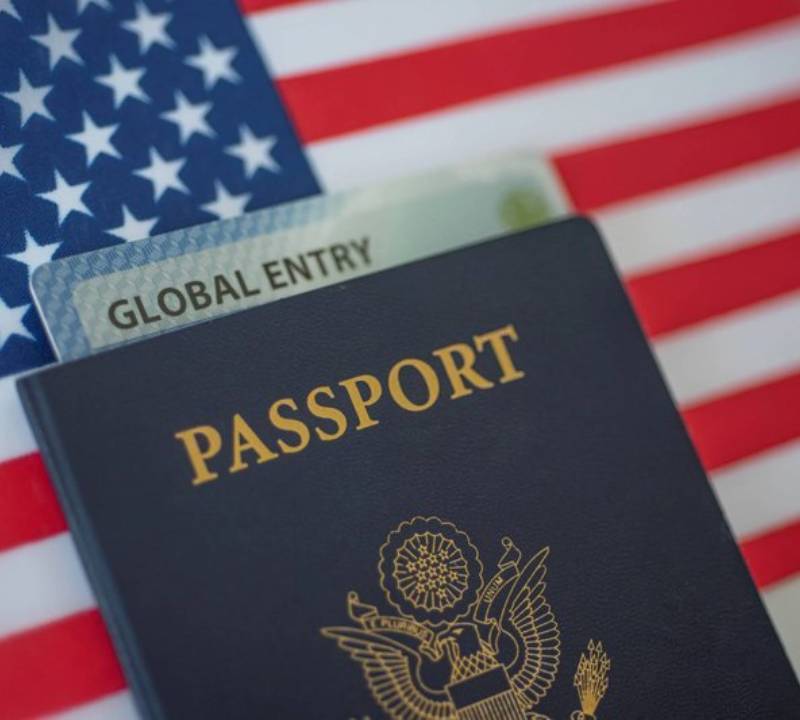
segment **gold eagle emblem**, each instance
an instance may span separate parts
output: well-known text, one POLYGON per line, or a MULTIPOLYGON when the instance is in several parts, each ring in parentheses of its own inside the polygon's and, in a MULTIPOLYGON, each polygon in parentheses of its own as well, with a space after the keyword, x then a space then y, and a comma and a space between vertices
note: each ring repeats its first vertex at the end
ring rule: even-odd
MULTIPOLYGON (((347 610, 353 625, 322 628, 322 635, 332 639, 359 665, 374 700, 392 720, 548 720, 535 709, 555 683, 561 658, 561 636, 556 617, 545 596, 548 547, 544 547, 526 561, 510 538, 501 539, 504 551, 491 578, 485 583, 480 555, 467 534, 439 517, 416 517, 402 523, 389 534, 380 551, 378 574, 386 600, 399 614, 383 615, 376 606, 362 602, 355 592, 348 593, 347 610)), ((573 681, 582 708, 571 713, 570 720, 596 720, 597 707, 607 691, 610 661, 601 644, 590 641, 586 653, 581 655, 573 681)))

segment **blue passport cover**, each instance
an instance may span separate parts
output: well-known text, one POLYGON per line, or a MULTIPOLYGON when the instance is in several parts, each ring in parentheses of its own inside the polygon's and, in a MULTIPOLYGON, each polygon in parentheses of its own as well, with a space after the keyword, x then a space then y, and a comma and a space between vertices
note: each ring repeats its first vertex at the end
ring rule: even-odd
POLYGON ((583 219, 572 219, 262 307, 39 372, 20 381, 19 388, 139 706, 148 718, 390 718, 407 720, 765 718, 798 718, 800 692, 595 228, 583 219))

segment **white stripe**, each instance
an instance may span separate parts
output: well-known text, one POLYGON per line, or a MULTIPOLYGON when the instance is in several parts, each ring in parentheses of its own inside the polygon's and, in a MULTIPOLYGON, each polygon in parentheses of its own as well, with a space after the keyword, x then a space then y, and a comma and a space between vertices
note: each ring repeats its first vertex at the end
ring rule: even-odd
POLYGON ((780 583, 762 595, 768 612, 777 630, 796 673, 800 680, 800 610, 800 574, 793 578, 780 583))
POLYGON ((127 690, 109 696, 98 701, 83 705, 67 711, 46 716, 48 720, 139 720, 140 716, 137 711, 131 694, 127 690))
POLYGON ((70 535, 65 532, 44 540, 28 544, 0 553, 0 637, 25 630, 95 606, 95 602, 70 535))
POLYGON ((781 156, 777 159, 749 165, 741 169, 637 199, 597 214, 597 220, 608 242, 616 263, 624 274, 630 275, 689 260, 711 252, 720 251, 757 237, 779 233, 800 223, 800 151, 781 156))
POLYGON ((681 405, 690 405, 723 393, 729 393, 772 376, 800 369, 800 291, 787 296, 754 305, 740 311, 716 318, 671 335, 654 343, 654 350, 676 402, 681 405))
POLYGON ((712 473, 712 486, 736 537, 741 538, 762 533, 800 517, 800 440, 796 440, 712 473))
POLYGON ((675 123, 694 122, 706 115, 738 110, 743 105, 769 101, 778 94, 800 93, 800 21, 794 21, 731 39, 553 83, 535 90, 526 90, 308 145, 307 150, 320 180, 328 190, 338 190, 417 172, 450 163, 529 146, 550 153, 631 134, 653 131, 675 123))
POLYGON ((16 377, 8 376, 0 379, 0 418, 2 422, 0 429, 0 462, 35 451, 36 445, 26 417, 23 411, 15 385, 16 377))
POLYGON ((470 2, 465 0, 402 0, 341 0, 304 4, 259 12, 246 17, 251 33, 263 56, 267 58, 273 75, 280 77, 330 68, 392 54, 455 41, 474 35, 484 35, 521 25, 566 21, 585 14, 610 13, 632 6, 655 4, 664 0, 536 0, 499 0, 470 2))

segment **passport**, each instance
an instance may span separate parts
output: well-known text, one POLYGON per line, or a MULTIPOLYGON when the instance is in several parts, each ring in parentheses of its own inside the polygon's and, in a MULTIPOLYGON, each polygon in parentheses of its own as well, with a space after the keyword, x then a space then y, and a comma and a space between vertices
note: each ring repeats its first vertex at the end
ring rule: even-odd
POLYGON ((19 380, 19 389, 138 705, 147 718, 390 718, 408 720, 766 718, 797 718, 800 691, 597 232, 587 220, 574 218, 303 294, 44 370, 19 380))

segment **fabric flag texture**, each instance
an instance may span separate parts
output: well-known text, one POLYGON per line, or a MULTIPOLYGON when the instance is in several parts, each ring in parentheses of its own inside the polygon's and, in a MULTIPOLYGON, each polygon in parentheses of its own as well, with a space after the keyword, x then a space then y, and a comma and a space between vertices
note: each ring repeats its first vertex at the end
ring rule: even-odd
POLYGON ((335 191, 517 148, 535 149, 553 158, 575 208, 594 217, 603 231, 716 492, 788 652, 800 668, 800 252, 800 0, 438 0, 239 0, 57 0, 0 0, 0 427, 0 717, 136 718, 136 712, 17 399, 14 375, 52 360, 27 291, 29 272, 45 260, 250 210, 320 191, 335 191))

